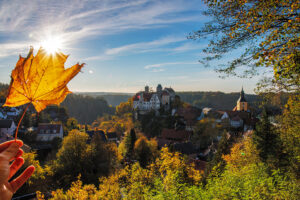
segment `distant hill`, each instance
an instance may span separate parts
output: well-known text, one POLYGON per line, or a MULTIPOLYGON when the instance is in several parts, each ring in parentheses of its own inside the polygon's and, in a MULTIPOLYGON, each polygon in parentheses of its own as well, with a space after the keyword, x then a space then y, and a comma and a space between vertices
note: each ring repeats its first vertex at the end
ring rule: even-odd
MULTIPOLYGON (((200 108, 208 107, 213 108, 227 110, 232 110, 236 105, 236 103, 240 95, 240 93, 234 93, 212 92, 178 92, 175 94, 179 95, 182 101, 189 103, 200 108)), ((252 107, 256 108, 262 100, 260 96, 252 94, 245 94, 245 97, 252 107)))
POLYGON ((81 124, 87 123, 91 123, 99 117, 103 116, 105 114, 114 114, 115 110, 114 107, 110 107, 107 102, 106 100, 101 97, 86 96, 82 95, 74 94, 69 94, 65 100, 63 101, 61 105, 67 108, 68 115, 77 119, 79 123, 83 123, 81 124))
POLYGON ((109 105, 114 106, 114 107, 118 105, 122 102, 125 102, 135 94, 133 93, 119 93, 101 92, 77 92, 74 94, 79 94, 84 96, 99 97, 100 97, 104 99, 108 102, 109 105))
MULTIPOLYGON (((209 107, 213 108, 230 110, 234 108, 239 97, 241 93, 234 93, 212 92, 204 92, 198 91, 200 92, 176 92, 177 95, 179 95, 182 101, 189 103, 200 108, 209 107)), ((134 93, 119 93, 99 92, 83 92, 79 93, 75 93, 81 95, 95 97, 100 97, 106 100, 109 105, 116 106, 122 102, 126 101, 134 95, 134 93)), ((245 97, 250 104, 255 107, 261 102, 261 97, 251 94, 246 94, 245 97)))

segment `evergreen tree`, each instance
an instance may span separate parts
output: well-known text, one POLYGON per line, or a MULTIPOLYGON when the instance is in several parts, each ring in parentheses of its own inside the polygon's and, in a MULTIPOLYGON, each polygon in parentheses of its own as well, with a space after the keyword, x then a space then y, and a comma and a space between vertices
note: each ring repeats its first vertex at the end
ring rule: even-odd
POLYGON ((258 151, 259 151, 259 155, 262 161, 266 163, 271 167, 275 167, 274 164, 276 165, 277 159, 278 161, 278 156, 280 156, 280 142, 274 128, 270 122, 268 118, 268 114, 265 108, 262 113, 261 121, 256 125, 256 130, 254 133, 253 138, 254 144, 255 144, 258 151))
POLYGON ((131 150, 133 150, 135 143, 137 139, 136 134, 134 129, 131 129, 130 133, 131 139, 131 147, 130 145, 131 150))
POLYGON ((219 177, 223 172, 225 168, 226 164, 225 160, 222 157, 222 156, 230 153, 230 148, 231 144, 229 136, 227 132, 225 130, 222 135, 222 137, 218 144, 217 151, 214 155, 213 159, 210 161, 208 166, 205 172, 205 176, 211 175, 209 176, 211 177, 219 177))
POLYGON ((130 133, 126 133, 126 134, 124 138, 125 153, 125 157, 131 157, 133 154, 134 145, 136 140, 136 135, 134 129, 131 129, 130 133))

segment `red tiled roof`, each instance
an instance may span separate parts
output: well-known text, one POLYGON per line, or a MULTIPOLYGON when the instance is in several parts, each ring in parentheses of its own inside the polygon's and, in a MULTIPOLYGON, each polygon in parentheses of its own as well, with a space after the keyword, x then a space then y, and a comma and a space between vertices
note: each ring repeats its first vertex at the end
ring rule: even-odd
POLYGON ((190 137, 192 133, 192 131, 181 130, 169 129, 163 129, 162 131, 161 138, 169 140, 182 141, 187 141, 190 137))

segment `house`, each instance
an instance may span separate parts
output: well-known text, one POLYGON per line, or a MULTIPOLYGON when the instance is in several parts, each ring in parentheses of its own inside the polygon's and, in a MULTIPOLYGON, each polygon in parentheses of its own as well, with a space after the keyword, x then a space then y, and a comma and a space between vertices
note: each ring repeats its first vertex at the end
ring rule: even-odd
POLYGON ((0 133, 4 134, 13 135, 16 128, 17 128, 13 120, 5 119, 1 120, 0 121, 0 133))
POLYGON ((55 124, 45 123, 41 123, 38 125, 37 134, 37 140, 40 141, 51 141, 55 138, 58 137, 62 139, 63 137, 63 129, 62 124, 55 124))

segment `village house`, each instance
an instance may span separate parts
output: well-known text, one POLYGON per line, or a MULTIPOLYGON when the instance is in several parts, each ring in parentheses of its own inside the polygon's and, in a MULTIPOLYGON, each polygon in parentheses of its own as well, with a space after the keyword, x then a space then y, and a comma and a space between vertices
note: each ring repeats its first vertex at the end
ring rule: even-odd
POLYGON ((57 137, 62 139, 63 137, 63 129, 62 124, 55 124, 45 123, 41 123, 38 125, 37 134, 37 141, 43 141, 47 142, 51 141, 55 138, 57 137))
POLYGON ((4 120, 0 120, 0 133, 2 134, 13 135, 15 130, 16 130, 16 126, 13 120, 7 119, 2 119, 4 120))

